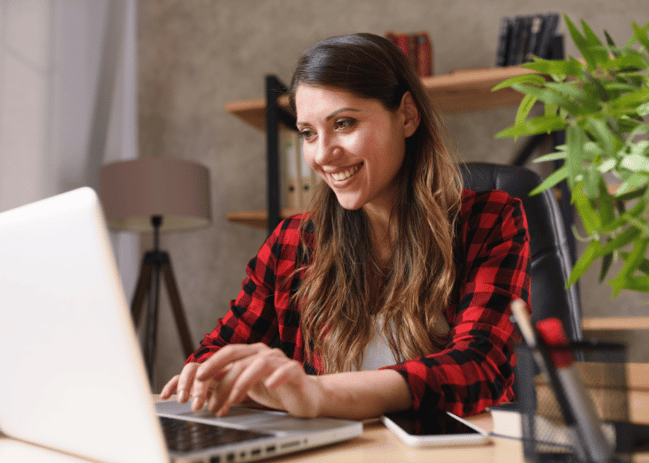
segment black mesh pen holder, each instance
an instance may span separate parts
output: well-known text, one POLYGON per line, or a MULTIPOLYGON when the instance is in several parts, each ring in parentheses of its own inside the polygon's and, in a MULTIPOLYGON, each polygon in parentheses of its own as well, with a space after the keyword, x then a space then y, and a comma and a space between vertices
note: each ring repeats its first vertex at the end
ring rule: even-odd
POLYGON ((628 391, 626 385, 626 347, 622 344, 587 341, 572 343, 564 347, 547 347, 542 351, 530 349, 527 345, 521 344, 516 349, 518 360, 516 367, 516 389, 521 412, 522 435, 525 461, 531 463, 610 463, 631 461, 634 438, 629 419, 628 391), (607 447, 612 453, 599 452, 600 445, 589 445, 593 440, 593 433, 584 433, 576 423, 574 412, 565 408, 568 406, 565 393, 556 391, 553 385, 562 384, 558 377, 565 378, 566 370, 554 369, 550 372, 551 378, 537 366, 539 357, 547 362, 556 353, 571 355, 574 361, 572 365, 561 367, 572 369, 568 373, 579 380, 585 389, 599 422, 596 426, 602 431, 599 436, 604 438, 607 447))

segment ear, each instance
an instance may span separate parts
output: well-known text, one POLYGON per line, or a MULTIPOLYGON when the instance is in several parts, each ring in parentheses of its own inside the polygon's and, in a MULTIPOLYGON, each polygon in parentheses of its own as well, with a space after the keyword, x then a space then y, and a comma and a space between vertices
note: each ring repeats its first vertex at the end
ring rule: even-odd
POLYGON ((406 138, 412 136, 420 124, 420 113, 410 92, 408 90, 403 96, 400 105, 400 110, 404 116, 404 131, 406 138))

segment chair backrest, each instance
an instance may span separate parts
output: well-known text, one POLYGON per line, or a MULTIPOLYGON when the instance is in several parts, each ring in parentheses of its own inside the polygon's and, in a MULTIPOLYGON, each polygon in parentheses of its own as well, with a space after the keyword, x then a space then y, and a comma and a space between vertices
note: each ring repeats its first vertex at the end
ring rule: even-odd
POLYGON ((480 191, 492 189, 502 190, 514 197, 521 199, 527 216, 530 239, 531 263, 531 292, 532 318, 534 322, 550 317, 557 317, 562 320, 569 338, 573 341, 582 340, 581 317, 581 309, 577 287, 574 285, 566 289, 565 285, 572 266, 566 229, 555 197, 550 190, 530 197, 529 192, 542 182, 541 176, 532 171, 522 167, 477 162, 460 165, 465 189, 480 191))

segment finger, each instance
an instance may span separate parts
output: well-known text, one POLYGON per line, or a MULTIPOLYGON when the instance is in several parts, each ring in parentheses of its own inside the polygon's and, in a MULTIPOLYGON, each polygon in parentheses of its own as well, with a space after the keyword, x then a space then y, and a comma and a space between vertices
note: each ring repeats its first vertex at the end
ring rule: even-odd
POLYGON ((270 390, 274 390, 289 383, 295 383, 296 385, 300 385, 306 375, 302 365, 298 362, 294 360, 291 360, 275 370, 264 382, 264 385, 270 390))
POLYGON ((200 364, 192 362, 185 365, 180 374, 178 381, 177 388, 178 396, 177 400, 181 403, 184 403, 188 401, 192 390, 196 372, 200 364))
POLYGON ((248 391, 258 383, 260 383, 278 367, 277 363, 281 361, 281 359, 272 358, 270 355, 264 355, 255 358, 233 381, 226 399, 226 404, 231 404, 242 400, 247 395, 248 391))
POLYGON ((217 414, 221 414, 233 404, 242 401, 249 393, 254 388, 263 387, 263 380, 283 365, 292 361, 287 358, 284 353, 276 349, 272 349, 265 352, 261 352, 256 356, 251 358, 252 360, 245 369, 239 369, 238 376, 232 376, 221 384, 221 394, 227 398, 217 414))
POLYGON ((163 388, 160 394, 160 398, 163 400, 166 400, 170 398, 172 394, 176 391, 177 386, 180 375, 176 375, 172 378, 171 378, 163 388))
POLYGON ((249 365, 253 361, 251 357, 247 357, 247 358, 231 364, 228 366, 228 370, 216 385, 214 393, 209 405, 212 412, 219 416, 223 416, 227 414, 231 404, 226 404, 227 400, 230 396, 231 389, 236 380, 249 365))
POLYGON ((196 373, 196 378, 203 381, 213 376, 221 371, 229 364, 250 356, 255 355, 260 352, 266 350, 271 350, 268 346, 262 343, 257 343, 253 344, 231 344, 222 348, 213 355, 199 367, 196 373))

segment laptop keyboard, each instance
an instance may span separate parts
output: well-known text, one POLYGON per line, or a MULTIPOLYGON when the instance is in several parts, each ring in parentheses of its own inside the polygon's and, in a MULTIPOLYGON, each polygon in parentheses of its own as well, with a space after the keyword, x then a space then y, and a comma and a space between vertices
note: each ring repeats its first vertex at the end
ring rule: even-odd
POLYGON ((259 432, 237 429, 215 425, 209 425, 201 423, 165 417, 159 417, 169 450, 176 452, 186 452, 206 449, 211 447, 220 446, 243 441, 252 440, 268 437, 272 437, 272 435, 259 432))

